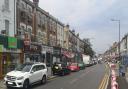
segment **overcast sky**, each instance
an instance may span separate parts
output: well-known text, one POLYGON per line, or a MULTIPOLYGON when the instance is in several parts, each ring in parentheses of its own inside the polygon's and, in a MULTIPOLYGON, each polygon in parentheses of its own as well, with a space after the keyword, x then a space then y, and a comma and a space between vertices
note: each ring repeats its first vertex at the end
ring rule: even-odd
POLYGON ((71 29, 75 29, 77 33, 80 33, 80 37, 83 38, 90 38, 91 42, 92 42, 93 48, 96 52, 101 53, 105 51, 114 41, 118 41, 118 23, 116 22, 112 22, 111 19, 120 19, 121 21, 121 37, 128 32, 128 0, 40 0, 39 6, 43 9, 48 12, 52 15, 57 18, 62 22, 66 24, 70 24, 71 28, 71 29))

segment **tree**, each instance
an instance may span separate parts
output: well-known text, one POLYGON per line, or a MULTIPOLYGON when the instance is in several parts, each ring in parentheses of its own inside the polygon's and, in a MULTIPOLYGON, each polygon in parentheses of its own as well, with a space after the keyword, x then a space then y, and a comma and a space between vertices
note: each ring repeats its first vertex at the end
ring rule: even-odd
POLYGON ((92 58, 95 54, 95 53, 92 48, 92 44, 91 44, 89 39, 83 39, 84 45, 84 52, 86 55, 90 55, 92 58))

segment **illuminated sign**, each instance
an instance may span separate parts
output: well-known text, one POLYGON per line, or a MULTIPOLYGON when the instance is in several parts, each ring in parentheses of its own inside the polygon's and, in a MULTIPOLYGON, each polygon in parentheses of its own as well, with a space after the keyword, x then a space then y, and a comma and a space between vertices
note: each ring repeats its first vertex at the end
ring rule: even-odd
POLYGON ((8 48, 17 48, 17 38, 11 37, 9 37, 8 40, 8 48))

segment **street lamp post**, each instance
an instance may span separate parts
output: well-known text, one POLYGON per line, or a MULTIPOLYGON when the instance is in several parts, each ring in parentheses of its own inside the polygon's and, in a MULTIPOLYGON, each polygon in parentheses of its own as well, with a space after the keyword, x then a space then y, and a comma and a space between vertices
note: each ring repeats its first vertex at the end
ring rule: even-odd
POLYGON ((119 22, 118 23, 119 27, 118 25, 119 31, 119 43, 118 41, 119 47, 118 45, 119 49, 119 52, 118 50, 119 54, 119 61, 120 59, 120 20, 115 19, 111 19, 111 21, 119 22))

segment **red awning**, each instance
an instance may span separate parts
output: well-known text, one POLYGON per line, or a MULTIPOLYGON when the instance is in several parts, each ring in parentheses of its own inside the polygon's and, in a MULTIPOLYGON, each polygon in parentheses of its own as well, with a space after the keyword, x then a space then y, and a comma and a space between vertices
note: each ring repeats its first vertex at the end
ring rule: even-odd
POLYGON ((63 54, 65 56, 68 58, 74 58, 75 55, 73 55, 75 54, 67 51, 64 51, 63 54))

